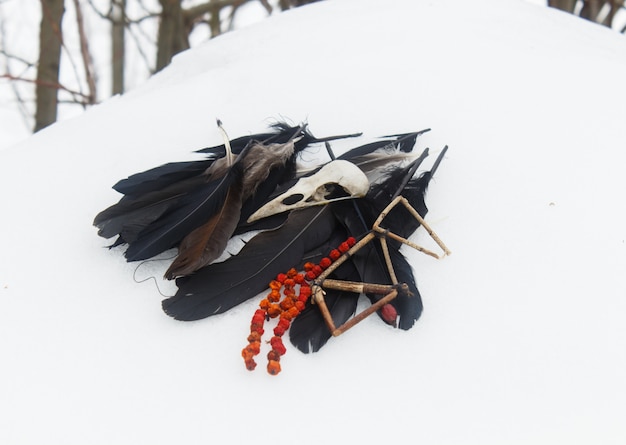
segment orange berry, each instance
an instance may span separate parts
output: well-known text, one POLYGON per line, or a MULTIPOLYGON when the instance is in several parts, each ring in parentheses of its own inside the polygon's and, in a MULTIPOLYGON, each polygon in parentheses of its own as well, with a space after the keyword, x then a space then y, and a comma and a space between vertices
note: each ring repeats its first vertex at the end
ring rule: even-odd
POLYGON ((270 350, 267 355, 268 360, 270 361, 274 361, 279 362, 280 360, 280 354, 279 354, 274 350, 270 350))
POLYGON ((251 332, 247 339, 249 343, 256 342, 260 342, 261 338, 261 335, 256 331, 252 331, 254 332, 251 332))
POLYGON ((267 299, 271 302, 276 302, 280 300, 281 295, 279 290, 274 289, 273 288, 269 294, 268 293, 267 299))
POLYGON ((292 319, 298 316, 300 312, 295 306, 293 307, 291 307, 286 313, 290 315, 292 319))
POLYGON ((247 347, 242 350, 241 354, 245 361, 251 360, 254 356, 256 354, 254 354, 250 351, 249 351, 248 347, 247 347))
POLYGON ((281 367, 279 362, 274 360, 270 360, 267 366, 267 370, 270 375, 276 375, 281 372, 281 367))
POLYGON ((281 314, 282 311, 279 305, 277 304, 271 304, 269 308, 267 309, 267 313, 270 318, 274 318, 281 314))
POLYGON ((285 311, 286 311, 293 307, 294 305, 294 303, 292 299, 287 299, 286 297, 280 304, 281 309, 285 311))
POLYGON ((261 346, 260 341, 252 341, 246 348, 246 349, 256 355, 260 353, 260 348, 261 346))
POLYGON ((249 371, 253 371, 255 368, 257 364, 256 363, 253 359, 246 359, 245 362, 246 367, 249 371))

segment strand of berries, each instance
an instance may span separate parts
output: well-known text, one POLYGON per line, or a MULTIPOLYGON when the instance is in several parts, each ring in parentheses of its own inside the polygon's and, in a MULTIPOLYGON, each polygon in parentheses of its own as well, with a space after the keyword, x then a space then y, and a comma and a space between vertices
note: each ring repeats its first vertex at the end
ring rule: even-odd
POLYGON ((350 237, 336 248, 331 251, 327 257, 322 258, 318 264, 308 263, 304 264, 304 273, 299 273, 294 267, 286 273, 278 274, 275 280, 271 281, 269 285, 270 291, 266 298, 261 301, 251 320, 250 333, 247 339, 249 343, 241 352, 247 369, 251 371, 255 369, 257 364, 253 358, 261 352, 261 341, 264 331, 264 322, 272 318, 279 318, 278 322, 273 331, 274 335, 269 342, 271 349, 267 355, 268 361, 267 370, 269 374, 276 375, 281 371, 280 358, 287 352, 281 338, 289 328, 292 320, 299 315, 311 295, 311 288, 310 283, 342 255, 348 251, 356 242, 355 238, 350 237), (281 302, 281 289, 284 296, 281 302))

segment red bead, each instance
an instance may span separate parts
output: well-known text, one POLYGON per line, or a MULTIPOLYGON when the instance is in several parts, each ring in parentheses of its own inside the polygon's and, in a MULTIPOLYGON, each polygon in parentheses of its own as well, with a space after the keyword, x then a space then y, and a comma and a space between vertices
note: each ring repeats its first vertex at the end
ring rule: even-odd
POLYGON ((282 341, 282 337, 274 336, 270 341, 273 350, 274 350, 281 355, 283 355, 286 353, 286 349, 282 341))
POLYGON ((263 318, 265 317, 265 311, 261 309, 257 309, 254 314, 255 318, 257 316, 259 316, 263 318))
POLYGON ((267 359, 270 361, 274 361, 279 362, 281 356, 274 350, 270 350, 267 355, 267 359))
POLYGON ((319 265, 322 269, 327 269, 332 263, 331 259, 326 257, 325 257, 321 259, 319 265))
POLYGON ((286 311, 293 307, 294 303, 292 299, 287 299, 286 297, 280 304, 281 309, 284 311, 286 311))
POLYGON ((318 275, 313 272, 313 270, 310 270, 306 272, 306 279, 310 281, 314 280, 316 279, 318 275))
POLYGON ((250 328, 251 332, 257 332, 261 335, 262 335, 264 331, 263 327, 263 323, 251 323, 251 324, 250 328))
POLYGON ((339 250, 335 249, 334 249, 329 253, 329 257, 334 261, 335 261, 341 256, 341 252, 339 250))

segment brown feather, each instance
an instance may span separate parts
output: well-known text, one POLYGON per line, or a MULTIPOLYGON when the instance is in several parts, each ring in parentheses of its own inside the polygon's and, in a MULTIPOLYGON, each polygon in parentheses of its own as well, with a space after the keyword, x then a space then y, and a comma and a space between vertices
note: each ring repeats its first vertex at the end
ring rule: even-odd
POLYGON ((242 183, 238 181, 228 189, 224 204, 217 213, 204 224, 193 231, 183 239, 179 247, 179 254, 165 273, 166 279, 173 279, 180 276, 185 276, 190 274, 212 262, 219 257, 224 250, 237 225, 240 218, 242 199, 242 183))
POLYGON ((216 169, 206 172, 212 176, 219 176, 232 175, 232 183, 229 187, 222 205, 217 212, 205 223, 188 234, 180 243, 178 255, 165 273, 165 277, 169 279, 189 275, 212 262, 222 254, 240 219, 242 205, 244 201, 254 195, 261 183, 266 180, 274 167, 283 166, 294 153, 294 139, 284 144, 270 144, 266 145, 259 143, 249 146, 236 166, 231 167, 226 174, 227 166, 214 163, 216 169))
POLYGON ((251 146, 249 152, 244 160, 244 167, 245 173, 243 181, 244 196, 244 200, 248 198, 254 194, 261 183, 267 179, 272 169, 278 166, 284 166, 294 153, 294 144, 297 139, 293 139, 283 144, 265 144, 258 143, 251 146))

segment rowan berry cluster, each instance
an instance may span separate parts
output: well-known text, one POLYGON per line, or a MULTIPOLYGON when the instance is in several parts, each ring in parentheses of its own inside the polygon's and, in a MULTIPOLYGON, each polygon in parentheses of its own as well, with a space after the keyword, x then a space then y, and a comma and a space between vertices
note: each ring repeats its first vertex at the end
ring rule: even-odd
POLYGON ((289 328, 292 321, 304 309, 311 294, 310 282, 314 280, 326 269, 344 253, 348 251, 356 242, 355 238, 350 237, 337 248, 333 250, 317 264, 309 263, 304 264, 304 273, 299 273, 293 268, 286 273, 279 274, 269 285, 270 292, 260 303, 251 320, 250 331, 248 338, 248 344, 241 352, 247 369, 251 371, 255 369, 257 365, 254 357, 260 353, 262 336, 264 332, 264 323, 273 318, 278 318, 278 322, 273 331, 274 335, 269 342, 271 349, 267 355, 268 361, 267 370, 269 374, 276 375, 281 371, 280 358, 286 351, 282 338, 289 328))

